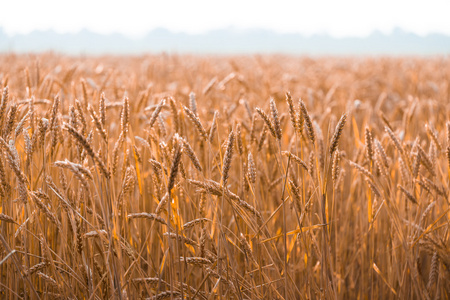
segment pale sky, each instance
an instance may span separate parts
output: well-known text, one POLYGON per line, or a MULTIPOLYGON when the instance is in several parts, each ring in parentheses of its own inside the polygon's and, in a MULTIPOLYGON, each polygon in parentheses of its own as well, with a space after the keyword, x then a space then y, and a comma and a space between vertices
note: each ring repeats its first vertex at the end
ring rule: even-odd
POLYGON ((430 33, 444 33, 450 35, 450 0, 411 1, 381 0, 373 1, 351 0, 315 0, 303 1, 281 0, 275 1, 231 0, 224 1, 200 0, 164 0, 152 1, 82 0, 72 1, 34 0, 30 1, 10 0, 2 0, 0 6, 0 25, 7 34, 26 33, 31 31, 52 29, 60 33, 75 32, 85 28, 98 33, 118 32, 135 37, 140 37, 154 28, 161 27, 177 32, 198 33, 232 26, 238 29, 261 28, 279 32, 300 33, 308 35, 319 33, 328 33, 336 37, 351 36, 365 36, 377 29, 387 34, 396 27, 422 35, 430 33))

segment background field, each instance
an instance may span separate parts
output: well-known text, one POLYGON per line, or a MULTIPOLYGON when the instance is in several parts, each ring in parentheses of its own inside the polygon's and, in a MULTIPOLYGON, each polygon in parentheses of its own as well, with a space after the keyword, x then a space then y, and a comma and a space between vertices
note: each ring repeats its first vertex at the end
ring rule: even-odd
POLYGON ((6 299, 48 299, 171 298, 202 299, 448 299, 450 294, 449 203, 449 148, 450 58, 301 58, 286 56, 212 56, 72 57, 53 54, 33 55, 0 55, 0 82, 3 94, 0 106, 0 200, 0 296, 6 299))

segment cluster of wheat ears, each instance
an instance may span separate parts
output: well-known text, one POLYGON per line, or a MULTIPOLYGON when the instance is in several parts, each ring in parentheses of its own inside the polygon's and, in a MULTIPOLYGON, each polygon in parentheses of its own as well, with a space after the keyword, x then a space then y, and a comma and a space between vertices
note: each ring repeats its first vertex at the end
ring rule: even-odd
POLYGON ((1 103, 0 110, 0 298, 9 299, 331 299, 407 299, 446 299, 450 297, 449 195, 450 130, 450 60, 442 58, 313 59, 278 56, 228 57, 151 56, 141 57, 68 57, 49 54, 37 56, 8 54, 0 56, 1 103))

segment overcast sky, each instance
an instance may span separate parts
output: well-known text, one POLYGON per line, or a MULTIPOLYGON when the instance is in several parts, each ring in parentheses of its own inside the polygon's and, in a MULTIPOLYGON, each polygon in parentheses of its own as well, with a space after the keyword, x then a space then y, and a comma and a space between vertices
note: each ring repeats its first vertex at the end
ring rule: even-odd
POLYGON ((336 37, 351 36, 365 36, 377 29, 387 34, 396 27, 422 35, 429 33, 444 33, 450 35, 450 0, 411 1, 381 0, 373 1, 351 0, 319 0, 299 1, 285 0, 269 1, 237 0, 218 1, 206 0, 181 0, 171 1, 167 0, 149 1, 86 0, 66 1, 41 0, 37 1, 3 0, 0 6, 0 25, 7 34, 26 33, 31 31, 52 29, 60 33, 75 32, 85 28, 98 33, 118 32, 135 37, 140 37, 154 28, 161 27, 177 32, 198 33, 232 26, 238 29, 258 28, 269 29, 279 32, 297 32, 309 35, 317 33, 328 33, 336 37))

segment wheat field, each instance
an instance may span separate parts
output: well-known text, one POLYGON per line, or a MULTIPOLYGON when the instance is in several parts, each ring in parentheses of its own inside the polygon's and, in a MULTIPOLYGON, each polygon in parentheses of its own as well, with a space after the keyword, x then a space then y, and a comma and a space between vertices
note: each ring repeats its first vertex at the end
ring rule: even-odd
POLYGON ((450 299, 449 187, 450 136, 450 58, 303 58, 284 56, 247 56, 211 57, 163 55, 132 57, 72 57, 53 54, 31 55, 4 54, 0 56, 1 103, 0 108, 0 299, 450 299))

